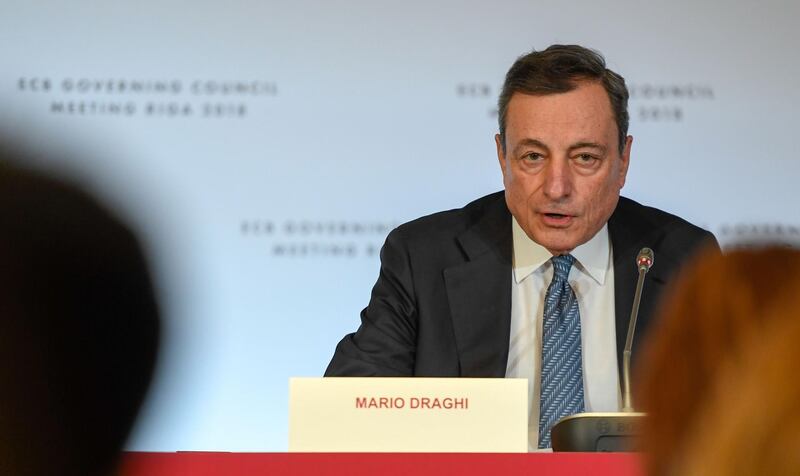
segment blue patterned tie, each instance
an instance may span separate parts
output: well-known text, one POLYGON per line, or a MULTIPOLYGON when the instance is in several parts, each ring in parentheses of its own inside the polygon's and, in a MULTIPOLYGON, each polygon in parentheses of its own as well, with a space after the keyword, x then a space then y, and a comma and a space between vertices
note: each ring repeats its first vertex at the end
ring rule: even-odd
POLYGON ((584 411, 584 394, 582 370, 581 335, 580 317, 577 300, 567 278, 575 259, 572 255, 562 255, 551 258, 554 269, 554 276, 545 296, 543 329, 541 383, 538 448, 551 448, 550 428, 559 418, 584 411))

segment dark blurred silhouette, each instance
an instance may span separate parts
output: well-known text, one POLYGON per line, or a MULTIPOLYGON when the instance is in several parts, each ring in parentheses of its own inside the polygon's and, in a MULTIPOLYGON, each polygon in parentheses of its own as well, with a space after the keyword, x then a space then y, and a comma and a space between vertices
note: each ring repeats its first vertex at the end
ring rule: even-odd
POLYGON ((153 371, 158 347, 159 317, 151 282, 139 244, 130 231, 92 198, 69 184, 9 165, 25 161, 28 156, 0 147, 0 474, 27 475, 98 475, 111 473, 144 397, 153 371))
POLYGON ((724 255, 713 252, 699 256, 693 265, 686 269, 665 301, 656 324, 649 335, 636 380, 637 407, 648 413, 642 437, 647 472, 651 475, 674 474, 675 455, 685 452, 688 439, 697 431, 703 408, 722 369, 728 366, 740 367, 746 350, 762 340, 767 324, 774 325, 776 320, 797 320, 798 308, 778 312, 788 299, 800 292, 800 252, 791 248, 737 249, 724 255))

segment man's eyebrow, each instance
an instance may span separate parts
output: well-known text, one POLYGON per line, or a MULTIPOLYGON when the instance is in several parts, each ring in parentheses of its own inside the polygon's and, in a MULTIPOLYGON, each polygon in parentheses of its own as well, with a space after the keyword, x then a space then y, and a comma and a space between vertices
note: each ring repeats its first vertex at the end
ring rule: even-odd
POLYGON ((569 150, 572 150, 584 148, 590 148, 597 149, 603 153, 607 150, 605 146, 597 143, 586 141, 582 141, 574 144, 569 147, 569 150))
POLYGON ((518 152, 521 148, 526 147, 537 147, 549 151, 549 147, 538 139, 529 138, 525 138, 518 143, 514 149, 515 152, 518 152))

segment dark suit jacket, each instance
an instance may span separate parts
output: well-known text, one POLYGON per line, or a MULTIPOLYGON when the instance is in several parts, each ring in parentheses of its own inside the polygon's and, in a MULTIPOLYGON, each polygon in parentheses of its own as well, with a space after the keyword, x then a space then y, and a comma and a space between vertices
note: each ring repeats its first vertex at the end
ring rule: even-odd
MULTIPOLYGON (((479 199, 460 209, 437 213, 402 225, 390 233, 381 252, 381 268, 368 305, 362 312, 360 329, 340 340, 325 376, 423 376, 504 377, 507 364, 510 329, 512 262, 512 233, 511 218, 502 191, 479 199)), ((638 271, 635 265, 636 254, 645 246, 654 250, 654 264, 646 279, 637 325, 639 337, 647 328, 665 284, 685 260, 705 242, 717 246, 713 235, 675 216, 622 197, 607 224, 613 252, 618 361, 622 363, 622 356, 638 271)))

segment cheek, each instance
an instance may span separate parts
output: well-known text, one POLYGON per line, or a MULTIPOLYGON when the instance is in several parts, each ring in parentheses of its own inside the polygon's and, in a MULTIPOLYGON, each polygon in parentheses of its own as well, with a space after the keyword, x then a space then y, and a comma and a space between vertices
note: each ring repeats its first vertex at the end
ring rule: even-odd
POLYGON ((513 176, 507 174, 504 181, 505 185, 506 198, 509 209, 516 218, 522 223, 527 222, 529 213, 531 206, 531 196, 528 192, 525 182, 520 179, 519 175, 513 176))
POLYGON ((602 201, 606 197, 618 193, 620 188, 620 181, 622 177, 618 167, 613 167, 592 178, 591 184, 587 184, 594 192, 595 197, 596 197, 602 201))
POLYGON ((517 207, 527 207, 533 200, 534 194, 532 193, 533 187, 529 180, 525 180, 524 176, 516 175, 507 185, 507 190, 510 190, 517 207))
POLYGON ((618 199, 620 188, 618 182, 618 176, 614 174, 613 178, 609 177, 605 180, 599 183, 595 184, 594 192, 587 202, 587 210, 593 220, 599 220, 610 215, 618 199))
POLYGON ((530 195, 537 187, 536 181, 538 176, 519 170, 512 169, 506 176, 508 186, 512 187, 518 195, 523 196, 530 195))

